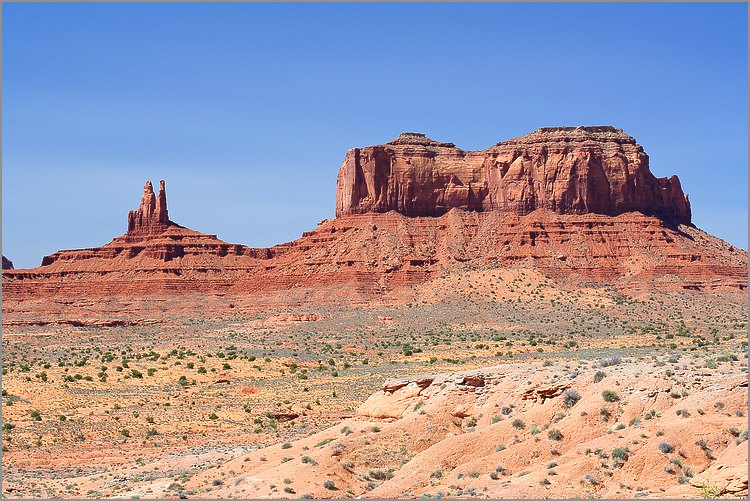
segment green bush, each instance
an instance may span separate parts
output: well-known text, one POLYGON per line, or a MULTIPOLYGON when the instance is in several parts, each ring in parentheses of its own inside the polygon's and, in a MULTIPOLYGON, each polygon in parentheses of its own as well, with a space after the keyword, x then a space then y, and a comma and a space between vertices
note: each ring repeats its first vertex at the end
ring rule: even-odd
POLYGON ((563 437, 563 435, 561 431, 557 429, 552 429, 547 432, 548 439, 556 441, 560 441, 563 437))
POLYGON ((619 400, 619 397, 616 392, 615 392, 611 390, 603 390, 602 395, 603 399, 607 402, 615 402, 619 400))

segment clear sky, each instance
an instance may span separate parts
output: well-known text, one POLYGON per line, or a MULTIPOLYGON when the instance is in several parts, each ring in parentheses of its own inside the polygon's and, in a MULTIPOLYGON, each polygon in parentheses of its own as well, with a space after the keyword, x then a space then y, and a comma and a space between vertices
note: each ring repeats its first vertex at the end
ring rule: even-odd
POLYGON ((384 143, 404 131, 418 131, 466 149, 480 149, 544 126, 611 124, 634 136, 650 155, 652 171, 658 176, 678 174, 691 200, 696 225, 740 247, 747 249, 748 102, 747 4, 169 4, 3 4, 3 89, 2 251, 19 267, 38 266, 43 256, 61 249, 98 246, 125 232, 127 211, 138 206, 144 181, 166 179, 171 219, 185 226, 249 246, 268 246, 294 239, 334 213, 336 175, 348 148, 384 143))

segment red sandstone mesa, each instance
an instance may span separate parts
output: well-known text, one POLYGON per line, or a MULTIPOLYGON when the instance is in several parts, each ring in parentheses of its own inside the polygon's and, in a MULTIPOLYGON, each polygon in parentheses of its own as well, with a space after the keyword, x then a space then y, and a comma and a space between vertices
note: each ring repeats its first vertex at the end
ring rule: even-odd
POLYGON ((565 280, 592 280, 615 283, 622 289, 745 290, 747 286, 747 253, 690 225, 690 205, 676 177, 656 179, 648 169, 648 157, 634 139, 613 127, 545 128, 479 152, 465 152, 448 143, 438 143, 419 134, 407 133, 385 145, 349 150, 338 177, 335 219, 326 220, 297 240, 267 248, 250 248, 179 226, 169 219, 163 180, 157 196, 147 182, 138 209, 128 214, 127 233, 98 248, 61 251, 44 258, 41 267, 28 270, 3 270, 3 300, 13 301, 31 297, 176 293, 253 293, 297 288, 324 289, 336 284, 370 296, 427 280, 445 271, 510 266, 533 267, 554 278, 565 280))
POLYGON ((632 137, 613 127, 563 127, 543 128, 522 137, 505 141, 483 151, 463 151, 451 143, 439 143, 416 133, 405 133, 385 145, 350 149, 338 177, 336 215, 394 210, 408 216, 440 216, 453 208, 480 211, 496 210, 522 215, 538 209, 546 209, 563 214, 592 213, 614 215, 635 211, 673 218, 684 225, 691 222, 690 205, 677 177, 657 178, 650 173, 648 156, 632 137))
POLYGON ((14 269, 14 267, 12 261, 7 258, 3 255, 2 258, 2 269, 5 270, 10 270, 14 269))

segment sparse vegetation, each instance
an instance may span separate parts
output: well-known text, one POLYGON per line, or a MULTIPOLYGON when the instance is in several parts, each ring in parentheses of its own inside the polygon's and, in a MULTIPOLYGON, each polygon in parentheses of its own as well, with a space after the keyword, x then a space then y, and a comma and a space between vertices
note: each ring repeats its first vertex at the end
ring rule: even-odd
POLYGON ((562 396, 565 404, 567 408, 573 407, 581 398, 580 394, 574 389, 570 388, 564 391, 562 396))
POLYGON ((659 451, 666 454, 673 452, 674 450, 673 446, 667 442, 661 442, 658 446, 659 451))
POLYGON ((603 399, 607 402, 615 402, 619 400, 619 397, 616 392, 615 392, 611 390, 603 390, 602 395, 603 399))

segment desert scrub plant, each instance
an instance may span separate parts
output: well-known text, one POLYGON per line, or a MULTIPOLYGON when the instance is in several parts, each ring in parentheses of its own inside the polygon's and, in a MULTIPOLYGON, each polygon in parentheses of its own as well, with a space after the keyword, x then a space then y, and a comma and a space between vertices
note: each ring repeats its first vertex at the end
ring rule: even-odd
POLYGON ((596 485, 599 483, 598 482, 594 476, 590 474, 587 474, 583 477, 582 482, 587 482, 591 484, 592 485, 596 485))
POLYGON ((301 462, 305 464, 316 465, 317 463, 314 459, 309 456, 302 456, 301 458, 301 462))
POLYGON ((329 490, 335 490, 336 488, 335 482, 331 480, 327 480, 323 483, 323 487, 329 490))
POLYGON ((606 377, 606 373, 602 371, 597 371, 595 374, 593 379, 594 383, 597 383, 601 381, 606 377))
POLYGON ((564 391, 562 396, 565 406, 569 408, 575 405, 581 398, 580 394, 574 389, 570 388, 564 391))
POLYGON ((381 470, 374 469, 372 469, 368 471, 368 477, 375 480, 379 480, 381 481, 386 480, 387 476, 386 472, 385 472, 381 470))
POLYGON ((611 411, 606 407, 601 407, 600 410, 600 415, 603 421, 608 421, 611 416, 611 411))
POLYGON ((505 444, 501 443, 497 445, 495 449, 496 452, 500 452, 506 449, 506 448, 505 444))
POLYGON ((322 447, 326 445, 334 440, 334 438, 328 438, 321 441, 314 446, 317 448, 322 447))
POLYGON ((619 397, 616 392, 615 392, 611 390, 603 390, 602 395, 603 399, 607 402, 615 402, 619 400, 619 397))
POLYGON ((556 441, 560 441, 563 437, 563 435, 561 431, 557 429, 552 429, 548 431, 547 435, 548 439, 556 441))
POLYGON ((748 439, 748 432, 749 431, 745 430, 740 433, 738 437, 736 438, 735 443, 737 445, 741 444, 743 441, 747 441, 748 439))
POLYGON ((715 458, 713 455, 712 451, 705 440, 703 439, 699 439, 699 440, 695 442, 701 449, 709 460, 714 460, 715 458))
POLYGON ((619 447, 612 449, 611 456, 616 462, 623 463, 628 460, 630 451, 626 448, 619 447))
POLYGON ((512 426, 517 429, 524 429, 525 427, 525 423, 519 418, 517 418, 512 421, 512 426))
POLYGON ((674 450, 673 446, 670 443, 666 442, 661 442, 658 446, 659 451, 665 454, 672 453, 674 450))
POLYGON ((618 365, 621 363, 621 358, 619 355, 615 355, 599 360, 598 365, 600 367, 607 367, 611 366, 618 365))

